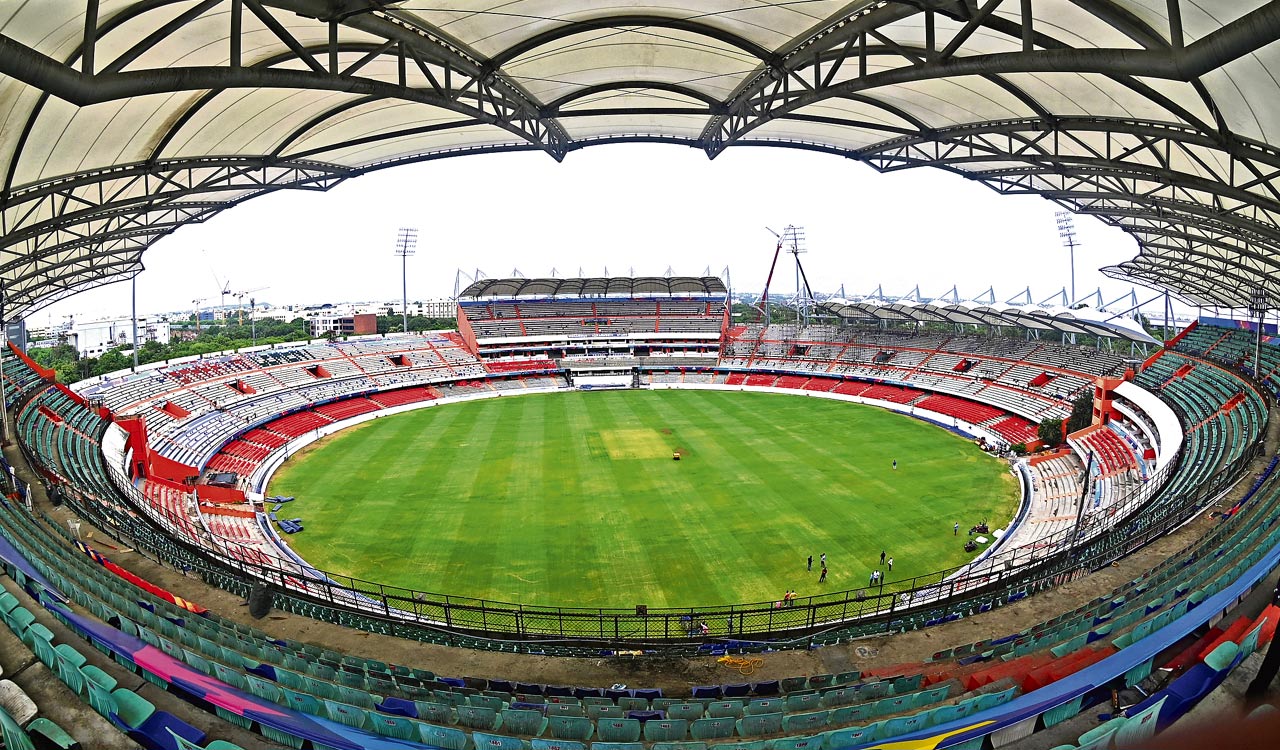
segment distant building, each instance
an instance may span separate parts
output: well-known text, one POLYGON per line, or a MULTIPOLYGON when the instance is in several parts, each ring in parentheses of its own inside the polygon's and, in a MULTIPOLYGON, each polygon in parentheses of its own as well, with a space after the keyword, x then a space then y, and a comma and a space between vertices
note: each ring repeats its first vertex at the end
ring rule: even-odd
MULTIPOLYGON (((427 300, 408 301, 407 312, 409 316, 418 316, 430 318, 454 318, 457 311, 457 302, 451 299, 443 298, 427 300)), ((400 301, 383 303, 377 307, 380 315, 399 316, 403 313, 400 301)))
MULTIPOLYGON (((75 347, 80 356, 95 357, 119 346, 130 346, 132 342, 132 320, 128 317, 85 322, 77 321, 73 323, 67 333, 67 343, 75 347)), ((149 341, 165 344, 170 343, 170 325, 167 321, 148 317, 139 317, 137 323, 137 338, 140 345, 149 341)))
POLYGON ((311 337, 319 337, 331 332, 341 335, 364 335, 377 333, 377 315, 367 314, 348 315, 318 315, 309 319, 308 324, 311 337))

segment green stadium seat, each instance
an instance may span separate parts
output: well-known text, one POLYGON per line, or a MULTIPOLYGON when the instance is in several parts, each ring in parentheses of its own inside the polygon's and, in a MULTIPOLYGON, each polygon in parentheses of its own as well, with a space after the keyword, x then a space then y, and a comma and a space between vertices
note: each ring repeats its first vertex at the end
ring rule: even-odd
POLYGON ((267 725, 261 725, 261 731, 264 737, 268 739, 296 750, 301 750, 305 741, 303 738, 267 725))
POLYGON ((410 740, 419 737, 419 732, 417 728, 418 722, 406 717, 386 714, 374 711, 366 711, 368 726, 379 735, 404 740, 410 740))
POLYGON ((753 741, 739 741, 727 743, 718 743, 709 746, 709 750, 770 750, 772 744, 772 740, 755 740, 753 741))
POLYGON ((669 705, 666 711, 666 717, 670 719, 681 719, 694 720, 702 718, 705 709, 701 703, 677 703, 669 705))
POLYGON ((680 742, 660 742, 654 743, 650 746, 650 750, 707 750, 707 743, 699 741, 684 741, 680 742))
POLYGON ((3 742, 4 750, 35 750, 35 745, 17 722, 4 708, 0 706, 0 738, 3 742))
POLYGON ((1232 641, 1227 641, 1214 648, 1203 660, 1205 664, 1216 671, 1220 671, 1230 667, 1240 650, 1238 645, 1232 641))
POLYGON ((692 721, 689 727, 690 736, 695 740, 701 741, 706 740, 731 738, 734 734, 737 720, 729 716, 721 718, 703 718, 692 721))
POLYGON ((930 712, 925 711, 914 715, 889 719, 883 723, 882 738, 887 739, 919 730, 928 726, 928 716, 930 712))
POLYGON ((832 709, 830 715, 830 724, 841 725, 865 721, 879 715, 876 710, 877 703, 864 703, 832 709))
POLYGON ((26 728, 28 735, 33 738, 40 738, 36 744, 44 750, 54 749, 61 750, 70 750, 80 747, 76 740, 61 727, 48 718, 41 717, 32 721, 26 728))
POLYGON ((584 717, 562 716, 552 716, 547 718, 548 728, 552 737, 562 740, 572 740, 585 741, 590 740, 594 733, 595 725, 588 719, 584 717))
POLYGON ((85 664, 80 669, 87 682, 91 682, 102 688, 109 692, 117 687, 117 681, 111 676, 99 668, 93 665, 85 664))
POLYGON ((847 747, 866 744, 881 739, 881 723, 875 722, 862 727, 846 727, 841 730, 833 730, 826 732, 827 738, 827 747, 847 747))
POLYGON ((506 706, 503 700, 494 696, 476 694, 467 697, 467 704, 473 706, 490 709, 496 711, 500 711, 506 706))
POLYGON ((1115 735, 1127 720, 1123 717, 1117 717, 1080 735, 1077 741, 1080 750, 1108 750, 1111 746, 1115 735))
POLYGON ((116 716, 124 723, 130 727, 137 728, 151 716, 156 710, 154 705, 132 691, 123 688, 119 688, 111 693, 116 703, 116 716))
POLYGON ((784 700, 779 698, 753 700, 745 706, 744 711, 745 715, 756 715, 773 713, 783 711, 785 706, 784 700))
POLYGON ((620 719, 606 718, 597 721, 597 727, 596 734, 600 741, 593 743, 593 750, 603 743, 635 743, 641 735, 641 722, 635 719, 624 718, 620 719))
POLYGON ((682 719, 652 719, 644 722, 643 733, 646 741, 654 742, 661 741, 681 741, 687 737, 689 721, 682 719))
POLYGON ((415 706, 420 719, 436 724, 451 725, 457 722, 453 707, 448 705, 433 702, 421 701, 415 701, 415 706))
POLYGON ((64 643, 54 647, 56 658, 56 669, 59 679, 71 689, 75 694, 83 694, 85 677, 80 669, 86 662, 86 658, 70 645, 64 643))
POLYGON ((613 704, 604 705, 594 704, 588 704, 586 708, 588 718, 595 720, 603 718, 625 718, 625 711, 613 704))
POLYGON ((742 701, 734 700, 730 701, 716 701, 711 703, 707 706, 706 715, 711 718, 741 718, 744 712, 744 705, 742 701))
POLYGON ((368 714, 365 709, 348 704, 326 699, 323 703, 327 717, 331 720, 345 725, 363 729, 370 728, 368 714))
POLYGON ((328 713, 320 700, 311 695, 286 688, 280 688, 286 703, 288 707, 303 713, 316 716, 323 716, 328 713))
POLYGON ((584 707, 577 704, 557 704, 547 704, 547 717, 556 716, 586 717, 586 712, 584 707))
POLYGON ((277 703, 281 702, 280 689, 276 684, 255 675, 246 675, 246 680, 248 684, 249 690, 255 696, 277 703))
POLYGON ((754 737, 781 733, 782 729, 782 712, 745 716, 736 722, 739 736, 745 737, 754 737))
POLYGON ((51 669, 56 669, 56 655, 53 643, 54 635, 47 627, 38 622, 32 622, 22 634, 21 641, 33 650, 39 660, 51 669))
POLYGON ((782 729, 788 734, 804 734, 820 731, 829 724, 829 711, 818 711, 806 713, 788 714, 783 716, 782 729))
POLYGON ((18 606, 3 615, 6 624, 12 632, 26 643, 25 632, 35 621, 34 615, 28 610, 23 607, 18 606))
POLYGON ((472 745, 469 736, 464 732, 455 728, 425 723, 419 723, 420 739, 424 743, 448 750, 471 750, 472 745))
POLYGON ((645 750, 645 744, 638 742, 593 742, 591 745, 591 750, 645 750))
POLYGON ((804 676, 797 677, 783 678, 780 682, 781 691, 785 694, 797 691, 804 690, 808 687, 808 677, 804 676))
POLYGON ((825 734, 817 734, 817 735, 794 737, 785 737, 773 741, 772 746, 772 750, 824 750, 826 738, 825 734))
POLYGON ((476 732, 472 735, 475 747, 482 750, 526 750, 526 743, 518 738, 481 732, 476 732))
POLYGON ((107 717, 117 712, 117 703, 113 695, 114 685, 110 687, 100 685, 92 679, 86 679, 86 688, 88 692, 88 699, 91 707, 102 716, 107 717))
POLYGON ((792 694, 787 696, 785 700, 785 711, 790 712, 811 711, 820 708, 823 700, 825 696, 817 693, 807 693, 805 694, 792 694))
POLYGON ((616 704, 625 711, 639 711, 650 710, 649 701, 644 698, 625 696, 617 698, 616 704))
POLYGON ((539 736, 547 726, 548 720, 541 712, 532 710, 504 709, 499 714, 501 727, 504 732, 529 736, 539 736))
POLYGON ((530 741, 532 750, 587 750, 587 745, 583 742, 557 739, 535 738, 530 741))

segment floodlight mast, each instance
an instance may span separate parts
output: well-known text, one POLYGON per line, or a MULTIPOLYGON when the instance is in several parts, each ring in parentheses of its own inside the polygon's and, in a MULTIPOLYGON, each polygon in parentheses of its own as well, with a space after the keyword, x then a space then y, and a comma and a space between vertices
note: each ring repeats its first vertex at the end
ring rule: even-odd
POLYGON ((1057 211, 1055 215, 1059 235, 1070 254, 1070 269, 1071 299, 1068 308, 1076 303, 1075 266, 1074 251, 1078 243, 1075 238, 1074 215, 1068 211, 1057 211))
POLYGON ((1263 287, 1259 287, 1254 290, 1250 300, 1250 314, 1257 319, 1257 328, 1255 346, 1254 369, 1254 377, 1261 378, 1260 361, 1260 353, 1265 316, 1270 306, 1267 292, 1263 287))
POLYGON ((417 239, 417 228, 399 228, 395 252, 402 260, 402 333, 408 333, 407 299, 407 257, 413 255, 417 239))

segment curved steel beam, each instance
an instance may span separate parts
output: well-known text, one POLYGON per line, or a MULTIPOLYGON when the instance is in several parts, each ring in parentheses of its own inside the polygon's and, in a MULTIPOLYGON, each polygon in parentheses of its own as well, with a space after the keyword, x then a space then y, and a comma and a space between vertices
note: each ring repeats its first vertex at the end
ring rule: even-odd
POLYGON ((702 102, 712 109, 722 106, 722 101, 689 86, 677 83, 631 79, 631 80, 604 82, 584 87, 545 104, 542 108, 544 114, 554 115, 567 104, 595 94, 613 91, 642 90, 654 90, 672 93, 694 99, 702 102))
POLYGON ((492 56, 489 62, 498 69, 515 59, 535 49, 571 36, 603 29, 629 30, 625 27, 657 28, 672 29, 710 38, 737 48, 766 63, 775 58, 771 51, 745 38, 726 30, 696 21, 687 19, 636 14, 629 15, 605 16, 588 20, 567 22, 558 27, 524 39, 492 56))

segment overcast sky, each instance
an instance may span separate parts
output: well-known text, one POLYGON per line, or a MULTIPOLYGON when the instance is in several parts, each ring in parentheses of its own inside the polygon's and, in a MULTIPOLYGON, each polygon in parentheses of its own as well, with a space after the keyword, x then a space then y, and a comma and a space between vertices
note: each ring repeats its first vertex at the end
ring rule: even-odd
MULTIPOLYGON (((1053 204, 1034 196, 1002 196, 981 185, 933 168, 880 174, 861 164, 830 155, 773 148, 733 148, 711 162, 701 151, 678 146, 614 144, 577 151, 558 164, 542 153, 479 155, 394 168, 347 181, 327 193, 284 191, 249 201, 202 224, 185 227, 157 243, 144 257, 147 270, 138 277, 139 312, 190 310, 194 298, 218 299, 215 275, 237 292, 266 287, 253 296, 277 304, 400 299, 400 262, 393 252, 398 227, 418 228, 417 254, 407 262, 410 299, 451 296, 457 269, 501 278, 516 269, 528 276, 558 274, 662 275, 669 267, 678 275, 720 274, 727 265, 734 290, 761 290, 776 241, 766 227, 804 226, 809 241, 803 264, 815 291, 865 293, 882 284, 886 293, 905 294, 918 283, 925 296, 938 296, 958 283, 961 296, 972 298, 992 286, 1001 302, 1030 287, 1037 303, 1069 283, 1069 262, 1056 230, 1053 204)), ((1089 217, 1078 217, 1077 288, 1080 297, 1101 285, 1107 302, 1128 292, 1131 287, 1103 277, 1096 269, 1133 258, 1138 248, 1130 237, 1089 217)), ((28 324, 38 328, 71 314, 80 319, 129 314, 129 285, 124 282, 84 293, 32 314, 28 324)), ((784 294, 794 289, 794 264, 781 262, 775 289, 784 294)), ((1154 294, 1138 287, 1140 300, 1154 294)))

